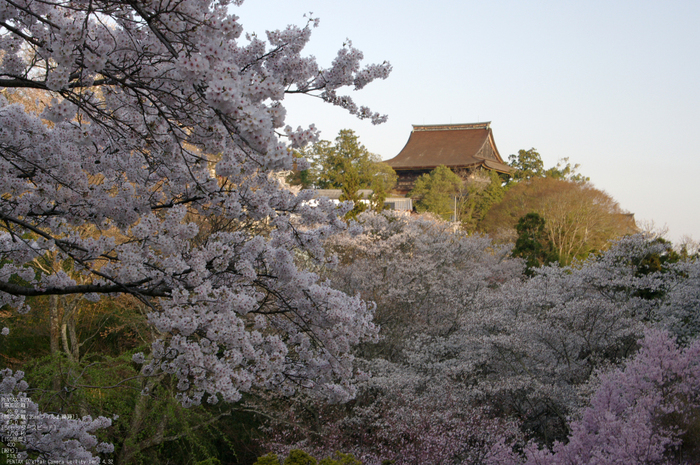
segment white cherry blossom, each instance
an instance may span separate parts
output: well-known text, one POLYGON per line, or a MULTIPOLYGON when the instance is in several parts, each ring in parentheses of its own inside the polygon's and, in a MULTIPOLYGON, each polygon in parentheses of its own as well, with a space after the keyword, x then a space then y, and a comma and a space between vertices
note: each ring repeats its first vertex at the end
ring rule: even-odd
POLYGON ((351 98, 339 95, 341 86, 359 89, 372 80, 386 78, 391 68, 388 63, 361 67, 362 54, 348 43, 325 70, 302 52, 317 21, 268 33, 267 41, 244 35, 240 20, 230 12, 238 2, 198 0, 176 2, 60 1, 0 0, 0 88, 10 93, 17 89, 34 89, 47 95, 49 103, 39 116, 26 112, 23 106, 0 96, 0 291, 0 304, 22 309, 25 296, 82 294, 93 300, 101 295, 127 293, 139 299, 150 309, 149 320, 163 336, 148 356, 136 357, 148 374, 163 371, 177 375, 182 404, 238 400, 243 392, 260 389, 289 393, 301 387, 332 401, 343 401, 354 395, 353 345, 376 337, 372 305, 336 290, 312 272, 301 269, 294 258, 303 253, 322 266, 332 260, 323 253, 322 240, 347 227, 339 218, 346 209, 326 202, 310 207, 308 191, 296 195, 285 189, 271 172, 293 167, 292 150, 317 139, 315 125, 293 129, 285 122, 284 96, 289 93, 311 94, 379 123, 384 117, 356 106, 351 98), (57 260, 72 260, 81 279, 62 273, 36 276, 26 264, 45 254, 54 254, 57 260), (220 218, 226 227, 215 226, 211 218, 220 218))

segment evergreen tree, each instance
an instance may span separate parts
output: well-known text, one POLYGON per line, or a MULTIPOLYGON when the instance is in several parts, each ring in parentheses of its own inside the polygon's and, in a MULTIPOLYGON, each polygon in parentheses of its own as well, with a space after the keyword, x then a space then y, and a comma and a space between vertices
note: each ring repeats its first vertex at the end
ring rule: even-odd
POLYGON ((287 179, 292 184, 308 187, 315 186, 321 189, 341 189, 343 193, 340 199, 353 201, 356 205, 346 216, 346 218, 355 218, 357 214, 367 209, 367 205, 360 202, 361 196, 357 193, 361 189, 370 189, 375 192, 370 200, 373 210, 379 211, 383 209, 384 200, 387 194, 396 184, 397 176, 393 169, 381 161, 379 156, 370 152, 359 140, 358 136, 351 129, 344 129, 339 132, 334 144, 328 141, 319 141, 309 150, 300 154, 309 159, 311 166, 309 170, 295 173, 287 179))
POLYGON ((512 254, 515 257, 520 257, 526 259, 527 274, 532 275, 533 273, 532 269, 544 265, 554 262, 558 262, 558 256, 550 240, 548 240, 545 229, 545 219, 538 214, 533 212, 526 215, 520 218, 516 226, 518 236, 512 254))
POLYGON ((534 147, 528 150, 519 150, 518 155, 511 154, 509 157, 509 165, 517 170, 512 175, 510 181, 515 182, 537 178, 546 177, 556 179, 580 182, 585 182, 590 181, 590 178, 584 176, 577 172, 580 165, 578 164, 572 166, 569 162, 568 156, 560 159, 556 166, 545 170, 541 156, 534 147))

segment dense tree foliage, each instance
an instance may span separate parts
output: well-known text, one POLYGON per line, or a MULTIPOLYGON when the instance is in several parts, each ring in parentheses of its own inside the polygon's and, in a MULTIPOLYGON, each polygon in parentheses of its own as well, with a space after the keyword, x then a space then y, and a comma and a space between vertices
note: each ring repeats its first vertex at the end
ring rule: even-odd
MULTIPOLYGON (((657 463, 698 461, 699 415, 700 260, 690 254, 676 254, 667 242, 641 235, 618 237, 629 224, 613 200, 576 177, 570 165, 544 171, 534 150, 517 159, 523 174, 483 223, 511 227, 534 212, 519 228, 526 239, 539 241, 542 230, 563 262, 526 270, 526 260, 512 256, 511 246, 477 234, 469 235, 434 217, 365 212, 351 228, 341 219, 352 207, 313 201, 309 190, 295 194, 280 183, 277 173, 308 165, 293 154, 318 139, 315 129, 286 127, 282 101, 287 93, 310 94, 377 123, 385 119, 337 92, 346 85, 359 89, 390 72, 388 63, 360 67, 362 54, 347 43, 328 69, 301 55, 315 22, 247 38, 227 2, 45 2, 0 0, 0 185, 0 302, 1 308, 0 437, 20 427, 16 458, 59 463, 97 463, 108 457, 118 463, 253 462, 260 449, 239 455, 239 438, 249 438, 264 417, 260 447, 286 455, 285 462, 340 464, 586 463, 657 463)), ((458 209, 476 219, 499 196, 500 181, 470 186, 444 167, 424 180, 421 199, 439 206, 442 191, 458 209)), ((341 158, 336 166, 349 193, 362 185, 363 163, 341 158)), ((364 153, 354 133, 345 131, 335 145, 364 153)), ((390 182, 390 172, 379 169, 372 177, 390 182)), ((260 463, 279 460, 268 454, 260 463)))
POLYGON ((253 465, 316 465, 318 462, 318 465, 362 465, 362 463, 350 454, 345 454, 341 452, 337 452, 333 457, 326 457, 318 461, 313 457, 307 453, 299 449, 295 449, 290 451, 286 458, 281 462, 276 454, 271 453, 259 458, 253 465))
POLYGON ((306 171, 295 170, 287 180, 293 185, 300 185, 305 188, 316 187, 322 189, 341 189, 343 193, 341 199, 354 202, 353 210, 346 217, 354 218, 367 207, 358 193, 359 189, 371 189, 373 193, 371 200, 370 206, 377 211, 381 211, 388 192, 396 185, 397 175, 391 167, 382 161, 378 155, 370 153, 366 147, 360 143, 358 136, 351 129, 344 129, 339 132, 334 144, 328 141, 320 141, 303 151, 302 155, 310 161, 310 166, 306 171))
POLYGON ((444 166, 439 166, 434 170, 420 177, 416 180, 413 190, 407 195, 415 200, 416 209, 419 213, 430 212, 444 219, 459 222, 466 231, 473 232, 492 206, 502 200, 505 191, 502 179, 496 171, 455 172, 444 166))
POLYGON ((506 191, 504 184, 504 180, 507 176, 501 175, 495 171, 479 171, 467 176, 461 192, 458 214, 458 219, 464 229, 469 232, 478 231, 481 222, 491 208, 502 200, 506 191))
MULTIPOLYGON (((323 189, 342 189, 349 174, 356 176, 360 187, 366 189, 372 187, 378 177, 382 178, 391 171, 387 170, 388 166, 382 163, 379 156, 370 152, 359 140, 358 136, 351 129, 342 129, 332 145, 329 141, 321 141, 316 143, 305 152, 311 164, 310 170, 316 187, 323 189)), ((382 181, 390 181, 393 179, 382 179, 382 181)), ((393 183, 388 186, 393 188, 393 183)))
POLYGON ((698 426, 700 419, 700 341, 696 341, 687 348, 679 348, 668 334, 662 331, 650 330, 642 341, 639 352, 621 367, 601 374, 596 381, 597 387, 586 408, 571 424, 571 434, 566 443, 557 442, 551 450, 539 450, 531 445, 527 451, 527 465, 541 465, 567 463, 626 463, 645 464, 668 463, 695 463, 700 457, 698 426))
MULTIPOLYGON (((172 383, 172 393, 183 406, 239 401, 244 394, 259 391, 289 394, 301 388, 333 402, 353 397, 355 372, 350 346, 376 336, 371 304, 334 290, 314 273, 297 267, 294 259, 301 254, 317 264, 327 263, 321 240, 347 227, 339 218, 348 208, 326 202, 310 205, 311 192, 296 195, 283 188, 271 172, 293 168, 292 151, 318 139, 314 126, 294 129, 286 124, 282 101, 287 93, 310 94, 376 123, 386 119, 337 92, 346 85, 358 90, 391 71, 388 63, 361 67, 362 53, 347 43, 328 69, 301 54, 317 21, 267 33, 266 40, 254 35, 246 36, 228 1, 189 0, 175 3, 0 1, 0 88, 0 166, 2 170, 0 209, 0 305, 27 313, 31 297, 68 297, 62 314, 76 314, 69 306, 119 295, 130 296, 141 308, 153 335, 131 360, 141 372, 135 377, 147 400, 165 379, 172 383), (40 92, 48 104, 37 114, 4 96, 25 90, 40 92), (33 264, 48 258, 58 266, 38 270, 33 264)), ((39 434, 20 444, 31 457, 61 461, 87 458, 110 449, 91 438, 90 433, 111 423, 103 417, 62 422, 54 415, 36 416, 39 434)), ((25 392, 21 371, 2 371, 3 394, 25 392)), ((144 424, 149 405, 139 401, 133 410, 131 427, 144 424)), ((84 341, 73 338, 66 320, 71 357, 84 341)), ((116 454, 126 463, 138 437, 116 454)), ((89 389, 109 388, 98 383, 89 389)))
POLYGON ((581 182, 586 182, 591 180, 577 172, 580 165, 571 166, 568 158, 562 158, 553 168, 545 169, 540 155, 534 147, 529 150, 519 150, 518 155, 511 154, 509 157, 509 165, 515 169, 509 180, 512 182, 526 181, 534 178, 545 177, 581 182))
POLYGON ((558 257, 555 251, 552 243, 547 237, 545 231, 545 221, 541 216, 536 213, 530 213, 520 218, 515 228, 518 234, 513 251, 513 256, 525 259, 527 268, 527 273, 531 275, 534 268, 549 264, 553 262, 558 262, 558 257))
POLYGON ((382 326, 383 338, 380 342, 362 345, 357 355, 364 360, 360 365, 373 376, 360 385, 357 398, 351 404, 329 408, 302 398, 296 400, 287 417, 276 425, 270 446, 283 453, 294 447, 313 448, 314 455, 323 456, 337 450, 351 452, 366 464, 379 465, 385 460, 393 460, 398 464, 447 463, 500 463, 511 454, 510 445, 520 439, 520 433, 512 420, 493 418, 490 412, 472 404, 468 387, 459 380, 459 374, 449 368, 448 349, 436 349, 421 354, 421 348, 436 338, 446 338, 459 330, 461 319, 469 312, 484 290, 521 276, 522 262, 509 258, 509 247, 495 246, 486 238, 455 232, 449 224, 430 217, 406 217, 365 213, 359 217, 365 231, 356 237, 348 234, 330 239, 328 246, 339 254, 340 266, 328 275, 336 287, 377 301, 376 321, 382 326))
POLYGON ((357 398, 348 405, 329 408, 308 399, 296 398, 288 416, 273 427, 269 446, 285 454, 291 447, 307 447, 319 456, 337 450, 347 450, 367 464, 378 464, 387 459, 399 464, 425 463, 435 459, 440 463, 520 463, 528 459, 515 452, 524 448, 532 453, 557 441, 565 443, 575 424, 568 421, 584 409, 599 385, 596 373, 603 373, 635 355, 647 327, 667 328, 689 340, 698 335, 697 320, 688 317, 693 307, 697 313, 697 261, 662 260, 666 265, 655 268, 648 266, 673 253, 668 244, 639 235, 622 238, 604 252, 568 268, 555 265, 533 269, 532 278, 525 277, 523 260, 511 257, 509 247, 496 245, 487 238, 455 231, 447 224, 430 218, 363 214, 359 218, 365 228, 363 234, 335 236, 327 245, 339 254, 340 266, 327 275, 339 289, 353 290, 377 302, 376 319, 382 326, 383 339, 359 347, 358 356, 372 377, 360 385, 357 398), (685 297, 687 305, 677 305, 685 297))
POLYGON ((416 210, 420 213, 428 211, 441 217, 446 220, 453 219, 457 208, 457 198, 461 191, 463 184, 462 179, 450 169, 445 166, 439 166, 431 172, 423 175, 416 180, 414 187, 408 196, 415 199, 415 204, 416 210))
POLYGON ((537 152, 535 148, 528 150, 520 149, 517 155, 511 154, 509 157, 509 165, 517 170, 512 174, 512 179, 515 181, 526 180, 538 177, 542 177, 545 175, 544 164, 539 153, 537 152))
POLYGON ((502 201, 489 211, 481 224, 481 229, 496 237, 503 237, 514 240, 516 236, 515 227, 520 218, 529 213, 537 213, 546 221, 545 228, 547 239, 552 242, 562 264, 569 264, 575 259, 585 258, 590 253, 604 249, 610 240, 635 232, 634 220, 630 214, 625 213, 609 195, 587 183, 543 177, 517 183, 509 188, 502 201))

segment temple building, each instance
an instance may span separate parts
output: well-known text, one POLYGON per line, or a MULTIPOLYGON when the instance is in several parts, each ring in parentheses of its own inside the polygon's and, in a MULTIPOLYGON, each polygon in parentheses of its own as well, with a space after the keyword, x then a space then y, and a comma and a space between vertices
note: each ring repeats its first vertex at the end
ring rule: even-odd
POLYGON ((395 190, 401 194, 406 194, 412 189, 416 179, 423 174, 428 173, 440 165, 445 165, 465 179, 479 170, 494 170, 500 173, 510 174, 513 170, 501 157, 495 144, 489 122, 482 123, 438 125, 414 125, 408 141, 400 153, 395 157, 385 162, 395 170, 398 176, 398 183, 395 190))

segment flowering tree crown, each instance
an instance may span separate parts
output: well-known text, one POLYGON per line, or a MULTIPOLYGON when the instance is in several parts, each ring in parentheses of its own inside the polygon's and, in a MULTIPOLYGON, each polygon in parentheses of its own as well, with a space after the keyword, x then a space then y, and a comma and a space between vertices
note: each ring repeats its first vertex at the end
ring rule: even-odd
POLYGON ((149 320, 160 335, 149 356, 136 356, 147 374, 163 371, 177 376, 183 405, 222 399, 236 402, 243 392, 258 388, 290 393, 302 385, 330 400, 341 401, 353 396, 351 345, 376 336, 371 307, 359 298, 345 295, 296 265, 298 255, 322 264, 327 262, 320 240, 347 226, 339 219, 351 206, 309 205, 310 192, 290 193, 270 173, 293 167, 292 150, 318 138, 315 126, 294 129, 285 124, 284 96, 290 93, 311 94, 377 124, 386 118, 337 93, 345 85, 358 89, 391 72, 389 63, 361 67, 362 53, 346 43, 328 69, 301 54, 317 21, 267 33, 267 40, 245 34, 228 1, 188 0, 177 2, 125 1, 4 1, 0 2, 0 191, 0 303, 27 312, 26 296, 79 294, 94 300, 102 295, 129 294, 150 308, 149 320), (75 273, 38 274, 28 264, 45 255, 73 263, 75 273), (29 113, 17 97, 29 91, 39 92, 47 103, 39 114, 29 113))

